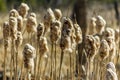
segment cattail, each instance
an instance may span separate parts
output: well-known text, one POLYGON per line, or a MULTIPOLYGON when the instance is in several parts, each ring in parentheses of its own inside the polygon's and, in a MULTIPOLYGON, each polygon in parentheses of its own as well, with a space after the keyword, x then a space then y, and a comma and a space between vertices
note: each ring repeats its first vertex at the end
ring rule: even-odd
POLYGON ((106 79, 104 80, 118 80, 117 74, 116 73, 111 70, 113 69, 107 69, 106 74, 106 79))
POLYGON ((37 27, 37 39, 39 42, 40 37, 43 36, 44 30, 44 24, 43 23, 39 23, 37 27))
POLYGON ((115 39, 115 33, 113 29, 111 28, 106 28, 106 29, 103 34, 103 38, 106 39, 106 40, 108 43, 110 50, 109 57, 110 55, 110 60, 113 60, 116 54, 116 50, 115 39))
POLYGON ((4 80, 6 80, 6 61, 7 51, 9 44, 9 31, 10 33, 9 27, 9 23, 8 22, 4 22, 3 27, 3 32, 4 44, 4 80))
POLYGON ((36 51, 34 47, 29 44, 26 44, 24 47, 23 53, 24 61, 24 67, 30 71, 31 72, 33 72, 34 68, 34 59, 36 56, 36 51))
POLYGON ((3 32, 4 44, 5 47, 8 47, 9 41, 10 32, 9 23, 8 22, 4 22, 3 27, 3 32))
POLYGON ((41 37, 39 40, 39 51, 42 55, 47 52, 48 52, 47 39, 45 37, 41 37))
MULTIPOLYGON (((45 55, 47 54, 45 53, 47 53, 49 49, 48 48, 47 39, 44 37, 40 37, 38 44, 39 42, 38 47, 39 45, 39 55, 38 68, 38 74, 40 74, 41 68, 40 69, 41 65, 40 67, 41 63, 40 65, 42 57, 45 55)), ((38 80, 40 77, 41 76, 38 76, 38 80)), ((46 67, 46 66, 45 65, 45 67, 46 67)))
POLYGON ((119 36, 120 32, 119 29, 115 29, 115 40, 116 44, 118 44, 120 39, 119 36))
POLYGON ((10 35, 12 39, 16 39, 17 37, 17 18, 13 17, 10 17, 9 20, 10 32, 11 30, 10 34, 11 33, 10 35))
POLYGON ((27 16, 29 9, 28 5, 24 3, 21 3, 21 4, 18 10, 20 16, 22 16, 24 18, 27 16))
POLYGON ((56 20, 57 21, 53 21, 51 24, 50 32, 51 30, 50 36, 51 42, 55 43, 59 38, 60 37, 61 27, 61 23, 60 22, 56 20))
POLYGON ((16 19, 19 15, 18 11, 14 9, 12 9, 9 13, 9 17, 16 17, 16 19))
POLYGON ((51 8, 49 8, 48 7, 47 12, 45 15, 43 20, 44 22, 45 29, 44 34, 49 30, 51 22, 55 20, 55 17, 53 12, 51 8))
POLYGON ((93 16, 90 20, 89 29, 89 33, 90 35, 94 35, 96 32, 96 18, 94 17, 93 16))
POLYGON ((56 9, 55 8, 54 13, 56 20, 60 20, 62 16, 62 13, 60 9, 56 9))
POLYGON ((99 15, 99 16, 96 17, 96 30, 99 35, 101 35, 104 30, 105 26, 106 26, 106 22, 103 18, 103 17, 99 15))
POLYGON ((110 69, 108 68, 112 69, 113 72, 116 72, 116 70, 115 66, 113 62, 109 62, 106 66, 107 69, 110 69))
POLYGON ((99 52, 100 59, 102 60, 106 59, 109 55, 109 46, 106 40, 103 39, 101 42, 99 52))
POLYGON ((17 25, 18 25, 17 30, 20 31, 22 30, 23 24, 23 20, 21 16, 18 16, 17 21, 18 22, 17 25))
POLYGON ((36 32, 37 23, 36 18, 36 17, 30 15, 27 20, 26 28, 28 33, 36 32))
POLYGON ((76 38, 75 39, 76 43, 78 44, 82 42, 82 31, 80 27, 76 22, 74 25, 76 38))
POLYGON ((92 60, 93 60, 96 54, 96 47, 95 38, 91 35, 87 35, 85 39, 85 50, 88 57, 92 60))
POLYGON ((118 80, 118 77, 117 77, 115 65, 111 62, 109 62, 106 66, 107 70, 106 71, 106 77, 105 75, 106 80, 118 80))
POLYGON ((17 47, 19 47, 22 43, 23 39, 22 34, 19 30, 17 33, 16 46, 17 47))

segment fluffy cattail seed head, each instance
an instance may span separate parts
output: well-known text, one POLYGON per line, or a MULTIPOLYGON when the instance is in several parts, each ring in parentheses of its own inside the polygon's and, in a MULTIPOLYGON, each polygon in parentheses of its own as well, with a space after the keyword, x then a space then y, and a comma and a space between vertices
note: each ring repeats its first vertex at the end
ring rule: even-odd
POLYGON ((56 20, 60 20, 62 16, 62 13, 60 9, 56 9, 55 8, 54 13, 56 20))
POLYGON ((8 47, 9 41, 9 36, 10 32, 9 23, 8 22, 4 22, 3 27, 3 32, 4 44, 5 47, 8 47))
POLYGON ((96 17, 96 31, 99 32, 97 33, 101 35, 104 30, 105 26, 106 26, 106 22, 103 18, 103 17, 99 15, 99 16, 96 17))
POLYGON ((19 47, 22 43, 23 39, 22 34, 19 30, 17 33, 16 46, 17 47, 19 47))
POLYGON ((43 34, 44 32, 44 24, 43 23, 39 23, 37 27, 37 38, 38 42, 40 38, 43 34))
POLYGON ((23 20, 21 16, 18 16, 17 20, 18 24, 17 23, 18 27, 17 30, 20 31, 22 30, 23 24, 23 20))
POLYGON ((81 43, 82 41, 82 31, 80 27, 76 22, 74 25, 76 38, 75 39, 77 44, 81 43))
POLYGON ((9 23, 8 22, 4 22, 3 25, 3 35, 4 39, 7 39, 9 36, 10 28, 9 27, 9 23))
POLYGON ((9 20, 10 33, 12 33, 10 35, 12 39, 16 39, 17 37, 17 18, 13 17, 10 17, 9 20))
POLYGON ((116 70, 115 66, 113 62, 109 62, 106 66, 107 69, 110 69, 108 68, 112 69, 112 71, 116 72, 116 70))
POLYGON ((54 21, 55 19, 54 13, 53 12, 51 8, 49 8, 48 7, 47 12, 44 17, 44 22, 49 22, 47 23, 54 21))
POLYGON ((61 23, 60 22, 56 20, 57 21, 53 21, 51 24, 50 31, 51 31, 50 36, 51 41, 54 42, 55 42, 59 39, 61 30, 60 27, 61 29, 61 23))
POLYGON ((36 31, 37 23, 36 18, 31 16, 29 16, 27 20, 26 28, 28 33, 36 32, 37 30, 36 31))
POLYGON ((48 52, 47 39, 45 37, 41 37, 39 40, 39 51, 42 55, 46 53, 47 52, 48 52))
POLYGON ((106 59, 109 55, 109 49, 110 51, 109 46, 106 40, 103 39, 101 42, 99 52, 100 59, 102 60, 106 59))
POLYGON ((12 9, 9 13, 9 17, 16 17, 16 19, 19 15, 18 11, 14 9, 12 9))
POLYGON ((60 46, 63 51, 65 51, 72 52, 71 45, 71 38, 70 37, 66 35, 67 36, 63 36, 61 37, 60 46))
POLYGON ((118 80, 118 77, 117 77, 115 65, 111 62, 109 62, 106 67, 107 68, 106 73, 106 80, 118 80))
POLYGON ((36 49, 32 46, 30 44, 26 44, 24 47, 23 53, 24 61, 24 67, 30 71, 31 72, 33 72, 34 68, 34 59, 36 56, 36 49))
POLYGON ((120 40, 120 36, 119 38, 120 33, 119 29, 115 29, 115 40, 116 44, 118 44, 120 40))
POLYGON ((96 54, 96 45, 94 37, 91 35, 87 35, 85 39, 85 50, 88 57, 92 60, 93 60, 96 54))
POLYGON ((96 23, 96 19, 97 18, 93 17, 90 19, 89 30, 89 34, 92 35, 96 33, 96 25, 95 21, 96 23))
POLYGON ((22 16, 24 18, 27 16, 29 9, 28 5, 24 3, 21 3, 21 4, 18 10, 20 16, 22 16))
POLYGON ((111 28, 106 28, 104 32, 103 33, 103 37, 106 39, 110 37, 114 39, 115 37, 115 31, 111 28))
POLYGON ((36 14, 33 12, 29 14, 31 15, 29 16, 36 18, 36 14))
POLYGON ((36 51, 34 47, 29 44, 26 44, 24 47, 23 54, 25 58, 35 58, 36 56, 36 51))

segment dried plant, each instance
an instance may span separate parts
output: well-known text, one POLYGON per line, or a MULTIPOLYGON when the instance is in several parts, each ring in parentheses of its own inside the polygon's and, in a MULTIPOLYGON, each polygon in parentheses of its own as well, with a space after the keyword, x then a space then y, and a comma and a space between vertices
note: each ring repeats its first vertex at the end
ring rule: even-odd
POLYGON ((9 43, 9 33, 10 35, 9 31, 10 33, 9 24, 8 22, 4 22, 3 27, 3 32, 4 44, 4 75, 3 80, 6 80, 6 59, 8 51, 9 43))
POLYGON ((99 35, 101 35, 104 30, 106 25, 106 21, 104 20, 102 16, 98 15, 96 18, 96 30, 99 35))
POLYGON ((27 80, 31 80, 31 76, 29 76, 33 73, 34 67, 34 59, 36 56, 36 49, 32 46, 30 44, 26 44, 24 47, 23 51, 24 63, 24 67, 26 68, 27 72, 27 80))
POLYGON ((21 4, 18 10, 20 17, 21 15, 24 19, 27 15, 29 10, 29 6, 25 3, 21 3, 21 4))
POLYGON ((90 19, 89 28, 89 33, 90 35, 94 35, 96 32, 96 19, 97 18, 93 17, 90 19))
POLYGON ((61 10, 60 9, 56 9, 55 8, 54 13, 56 20, 61 20, 62 14, 61 10))
POLYGON ((16 19, 19 15, 18 11, 14 9, 12 9, 9 13, 9 17, 16 17, 16 19))

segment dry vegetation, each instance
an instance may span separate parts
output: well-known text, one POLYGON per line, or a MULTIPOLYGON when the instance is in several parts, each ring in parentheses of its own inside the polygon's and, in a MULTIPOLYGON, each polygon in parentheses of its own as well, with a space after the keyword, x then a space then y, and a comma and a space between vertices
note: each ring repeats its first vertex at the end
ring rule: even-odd
MULTIPOLYGON (((60 9, 56 9, 52 10, 51 8, 48 8, 43 15, 44 17, 36 15, 36 13, 32 12, 28 12, 30 8, 29 8, 27 4, 23 3, 21 3, 20 8, 19 6, 18 10, 13 9, 9 11, 9 15, 2 17, 5 17, 0 23, 2 26, 0 30, 2 32, 4 32, 0 34, 1 41, 0 39, 0 68, 4 73, 3 80, 5 80, 9 77, 10 80, 13 80, 13 78, 16 80, 71 80, 84 80, 83 77, 86 80, 119 80, 120 74, 119 61, 120 63, 119 56, 119 46, 118 46, 120 39, 119 40, 120 33, 119 29, 116 27, 110 28, 112 27, 107 27, 107 21, 111 21, 106 19, 100 15, 91 15, 91 14, 88 16, 89 20, 88 34, 85 37, 85 45, 84 50, 82 54, 85 54, 86 58, 86 64, 84 65, 79 65, 78 67, 78 60, 76 56, 78 55, 78 44, 81 44, 83 39, 81 29, 77 22, 72 22, 72 21, 68 16, 63 18, 63 14, 60 9), (76 68, 80 69, 82 67, 82 71, 77 73, 76 68)), ((111 26, 115 26, 114 24, 111 26)))

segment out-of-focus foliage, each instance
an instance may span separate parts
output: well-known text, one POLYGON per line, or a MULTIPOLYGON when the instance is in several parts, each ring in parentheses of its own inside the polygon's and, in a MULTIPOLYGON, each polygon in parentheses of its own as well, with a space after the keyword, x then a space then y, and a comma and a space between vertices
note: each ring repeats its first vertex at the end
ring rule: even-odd
MULTIPOLYGON (((15 8, 20 5, 21 2, 25 2, 26 3, 34 10, 39 9, 39 7, 45 7, 43 8, 51 7, 55 8, 53 7, 63 7, 71 5, 73 5, 76 0, 0 0, 0 11, 4 11, 8 10, 12 8, 15 8)), ((95 2, 93 1, 99 2, 103 2, 110 3, 116 0, 87 0, 89 2, 95 2)), ((120 0, 118 0, 116 1, 120 2, 120 0)))

